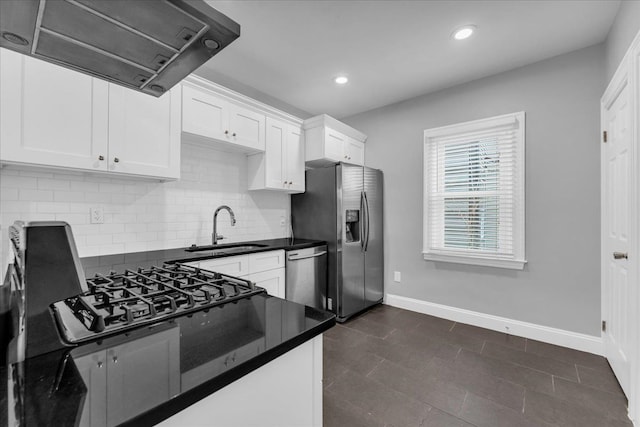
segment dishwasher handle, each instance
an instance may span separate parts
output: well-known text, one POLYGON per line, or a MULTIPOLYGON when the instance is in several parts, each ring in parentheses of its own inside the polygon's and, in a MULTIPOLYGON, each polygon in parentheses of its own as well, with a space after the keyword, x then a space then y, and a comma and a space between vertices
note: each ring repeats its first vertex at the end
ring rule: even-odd
POLYGON ((291 261, 302 260, 317 257, 327 254, 327 251, 323 251, 321 252, 320 252, 308 255, 295 257, 297 256, 295 256, 289 255, 288 260, 291 261))

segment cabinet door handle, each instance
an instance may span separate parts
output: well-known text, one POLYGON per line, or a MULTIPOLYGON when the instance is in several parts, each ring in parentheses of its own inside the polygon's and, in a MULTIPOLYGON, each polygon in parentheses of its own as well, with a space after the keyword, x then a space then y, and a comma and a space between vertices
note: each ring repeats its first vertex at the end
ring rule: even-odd
POLYGON ((348 159, 348 156, 346 155, 343 157, 346 159, 348 159))
POLYGON ((102 361, 98 361, 97 363, 97 367, 100 368, 102 368, 103 364, 103 363, 102 361))
POLYGON ((231 135, 234 137, 236 137, 236 133, 235 132, 231 135))
POLYGON ((627 253, 617 252, 613 252, 613 258, 616 259, 628 259, 628 255, 627 253))
POLYGON ((113 161, 115 162, 113 163, 119 163, 120 159, 119 161, 119 158, 115 157, 113 161))
POLYGON ((117 356, 113 356, 113 357, 112 359, 114 364, 117 364, 118 363, 118 359, 117 356))
POLYGON ((228 135, 229 133, 228 129, 227 131, 226 129, 224 132, 225 135, 228 135))
POLYGON ((103 155, 99 155, 98 158, 99 161, 104 161, 104 157, 103 155))
POLYGON ((290 180, 288 184, 291 185, 294 183, 291 181, 290 180))

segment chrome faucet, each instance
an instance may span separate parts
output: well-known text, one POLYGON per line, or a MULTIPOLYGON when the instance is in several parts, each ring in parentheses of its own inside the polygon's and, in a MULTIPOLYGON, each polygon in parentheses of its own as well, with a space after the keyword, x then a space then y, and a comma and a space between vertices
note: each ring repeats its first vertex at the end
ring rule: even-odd
POLYGON ((212 245, 216 245, 218 241, 224 239, 225 237, 217 234, 217 217, 219 212, 224 209, 228 211, 230 215, 231 222, 231 226, 235 226, 236 222, 234 213, 230 207, 225 205, 221 205, 214 211, 213 222, 212 245))

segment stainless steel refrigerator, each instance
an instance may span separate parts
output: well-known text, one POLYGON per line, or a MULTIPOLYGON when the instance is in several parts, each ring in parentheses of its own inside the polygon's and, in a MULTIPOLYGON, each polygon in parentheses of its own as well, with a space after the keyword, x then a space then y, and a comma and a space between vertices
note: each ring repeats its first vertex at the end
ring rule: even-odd
POLYGON ((330 167, 306 170, 306 193, 291 195, 292 224, 295 237, 324 240, 327 242, 328 256, 328 275, 326 296, 323 300, 326 309, 335 313, 341 323, 353 315, 381 302, 383 298, 383 230, 382 226, 383 208, 382 172, 376 169, 341 163, 330 167))

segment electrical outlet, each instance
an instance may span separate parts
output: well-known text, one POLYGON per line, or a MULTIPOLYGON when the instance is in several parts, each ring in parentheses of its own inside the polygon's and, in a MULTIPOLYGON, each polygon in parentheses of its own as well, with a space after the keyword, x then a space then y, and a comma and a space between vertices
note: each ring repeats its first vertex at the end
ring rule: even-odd
POLYGON ((394 271, 394 281, 397 282, 401 282, 401 272, 397 271, 394 271))
POLYGON ((104 223, 104 211, 102 207, 94 207, 90 208, 90 223, 93 224, 100 224, 104 223))

